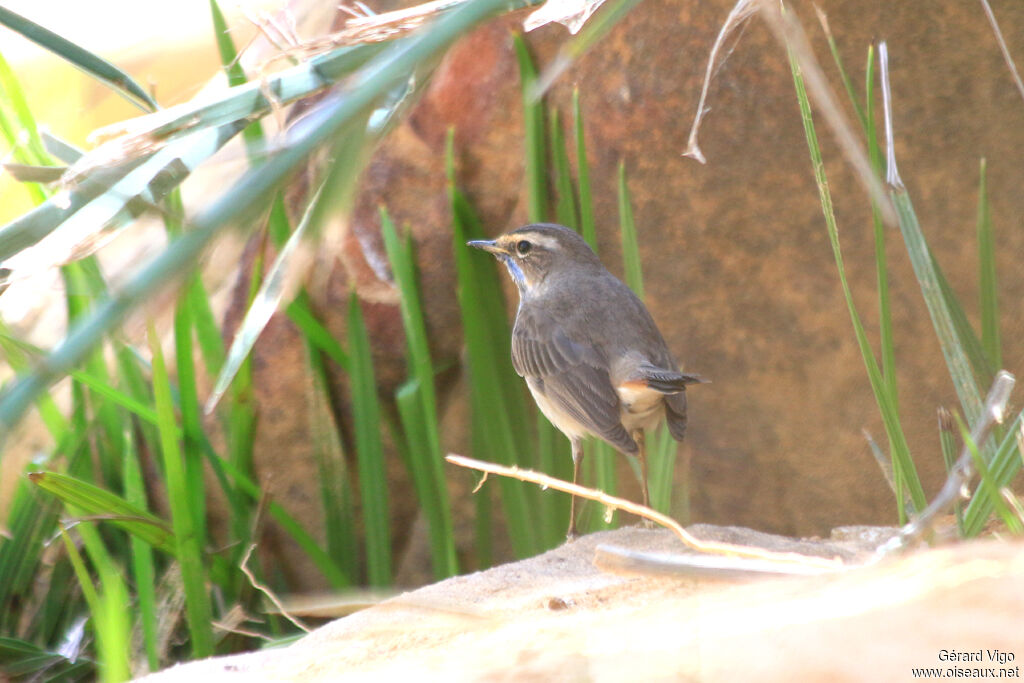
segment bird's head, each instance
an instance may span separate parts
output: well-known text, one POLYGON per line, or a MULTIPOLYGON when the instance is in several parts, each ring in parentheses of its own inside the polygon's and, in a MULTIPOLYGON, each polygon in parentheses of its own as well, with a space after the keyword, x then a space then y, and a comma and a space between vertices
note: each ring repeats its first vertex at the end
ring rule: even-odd
POLYGON ((468 245, 490 252, 505 264, 522 297, 534 295, 541 289, 551 276, 563 276, 578 272, 586 272, 594 268, 604 269, 596 255, 579 234, 568 228, 555 224, 532 224, 498 236, 495 240, 471 240, 468 245))

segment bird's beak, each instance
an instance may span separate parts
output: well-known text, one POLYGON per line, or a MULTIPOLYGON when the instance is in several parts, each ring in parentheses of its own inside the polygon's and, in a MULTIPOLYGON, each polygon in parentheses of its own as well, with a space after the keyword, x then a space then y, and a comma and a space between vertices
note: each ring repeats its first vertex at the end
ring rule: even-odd
POLYGON ((474 240, 466 242, 468 246, 484 250, 493 254, 507 254, 506 250, 497 244, 497 242, 493 240, 474 240))

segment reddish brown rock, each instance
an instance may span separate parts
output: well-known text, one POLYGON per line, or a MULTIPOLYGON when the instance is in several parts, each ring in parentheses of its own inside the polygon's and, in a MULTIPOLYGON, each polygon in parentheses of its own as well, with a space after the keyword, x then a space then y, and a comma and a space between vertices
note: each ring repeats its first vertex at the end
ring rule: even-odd
MULTIPOLYGON (((893 522, 895 505, 860 431, 867 429, 884 445, 885 438, 843 301, 817 197, 786 56, 761 20, 753 19, 711 85, 708 114, 700 138, 708 164, 682 158, 710 47, 731 6, 727 2, 677 3, 646 0, 559 80, 548 99, 563 112, 569 111, 571 87, 580 86, 602 255, 613 272, 621 272, 615 186, 619 161, 628 168, 650 309, 682 364, 714 381, 692 391, 689 450, 693 519, 787 533, 817 533, 836 524, 893 522)), ((1023 283, 1016 257, 1023 248, 1020 151, 1024 146, 1024 110, 980 6, 943 0, 922 11, 912 3, 822 3, 856 87, 861 88, 866 48, 880 38, 889 42, 899 166, 932 247, 972 317, 976 317, 975 215, 978 159, 987 156, 999 261, 1006 367, 1020 369, 1023 283)), ((489 232, 497 233, 527 221, 522 196, 521 103, 509 31, 525 13, 483 27, 452 49, 412 117, 382 147, 369 167, 338 269, 318 304, 338 331, 350 282, 363 294, 385 395, 404 377, 400 323, 382 263, 376 208, 384 202, 399 225, 410 225, 418 246, 433 351, 441 364, 458 360, 460 343, 443 170, 443 142, 448 126, 455 125, 460 182, 480 208, 489 232)), ((901 404, 907 435, 928 491, 935 491, 942 472, 934 409, 957 401, 897 230, 888 232, 901 404)), ((877 339, 873 244, 866 195, 845 164, 823 122, 818 122, 849 276, 868 334, 877 339)), ((303 368, 283 369, 279 360, 272 366, 278 385, 261 396, 265 427, 275 420, 306 424, 297 395, 303 368)), ((286 469, 309 456, 298 434, 282 427, 260 442, 261 452, 288 453, 286 469)), ((1024 56, 1024 8, 997 8, 1012 53, 1024 56)), ((560 26, 548 26, 530 37, 540 64, 547 64, 567 35, 560 26)), ((801 2, 800 14, 830 80, 839 83, 812 10, 801 2)), ((445 437, 457 448, 461 438, 454 426, 445 437)))

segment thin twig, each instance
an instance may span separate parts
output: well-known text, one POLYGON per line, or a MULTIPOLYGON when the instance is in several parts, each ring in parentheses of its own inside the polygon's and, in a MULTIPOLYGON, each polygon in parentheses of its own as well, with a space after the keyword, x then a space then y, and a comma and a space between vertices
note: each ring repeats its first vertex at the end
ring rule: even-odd
POLYGON ((982 6, 991 25, 1006 64, 1010 72, 1016 86, 1023 99, 1024 97, 1024 85, 1013 60, 1011 56, 996 19, 989 4, 988 0, 980 0, 982 6))
POLYGON ((564 481, 545 474, 514 466, 509 467, 450 453, 445 459, 452 464, 536 484, 542 487, 561 491, 597 502, 608 507, 624 511, 652 521, 671 530, 688 547, 699 552, 736 557, 752 558, 781 564, 818 567, 822 569, 840 570, 846 568, 841 560, 807 556, 796 553, 780 553, 758 548, 698 539, 689 533, 675 520, 653 509, 600 491, 564 481))
POLYGON ((943 488, 917 518, 905 525, 898 534, 877 550, 879 556, 916 545, 932 527, 938 515, 948 509, 960 498, 967 498, 967 486, 976 473, 971 451, 971 445, 980 446, 989 435, 993 426, 1003 422, 1006 405, 1015 382, 1014 376, 1005 370, 999 370, 986 399, 984 409, 972 431, 968 441, 964 443, 959 459, 950 470, 943 488))
POLYGON ((247 566, 252 553, 256 547, 256 543, 251 543, 248 548, 240 565, 240 569, 248 579, 251 585, 268 597, 268 598, 279 611, 279 613, 303 631, 307 633, 311 632, 311 629, 298 619, 286 611, 280 601, 271 589, 257 580, 247 566))
POLYGON ((730 12, 721 28, 711 49, 694 120, 689 135, 686 149, 682 155, 694 159, 704 165, 706 161, 697 141, 700 125, 703 118, 710 109, 704 108, 710 82, 716 69, 717 55, 727 37, 737 29, 758 10, 758 4, 753 0, 739 0, 730 12))

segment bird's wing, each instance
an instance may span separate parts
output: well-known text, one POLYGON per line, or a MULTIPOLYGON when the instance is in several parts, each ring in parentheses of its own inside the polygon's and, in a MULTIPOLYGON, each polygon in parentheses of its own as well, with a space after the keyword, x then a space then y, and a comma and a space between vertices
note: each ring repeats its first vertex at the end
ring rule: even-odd
POLYGON ((685 390, 677 393, 665 396, 665 402, 666 406, 665 417, 671 436, 677 441, 682 441, 684 437, 687 425, 687 399, 685 390))
POLYGON ((536 315, 525 309, 521 309, 517 318, 512 340, 512 363, 518 375, 539 380, 544 395, 581 425, 622 451, 629 453, 636 451, 637 445, 621 423, 618 395, 612 385, 606 366, 597 348, 585 341, 575 340, 566 335, 563 329, 546 316, 536 315))

